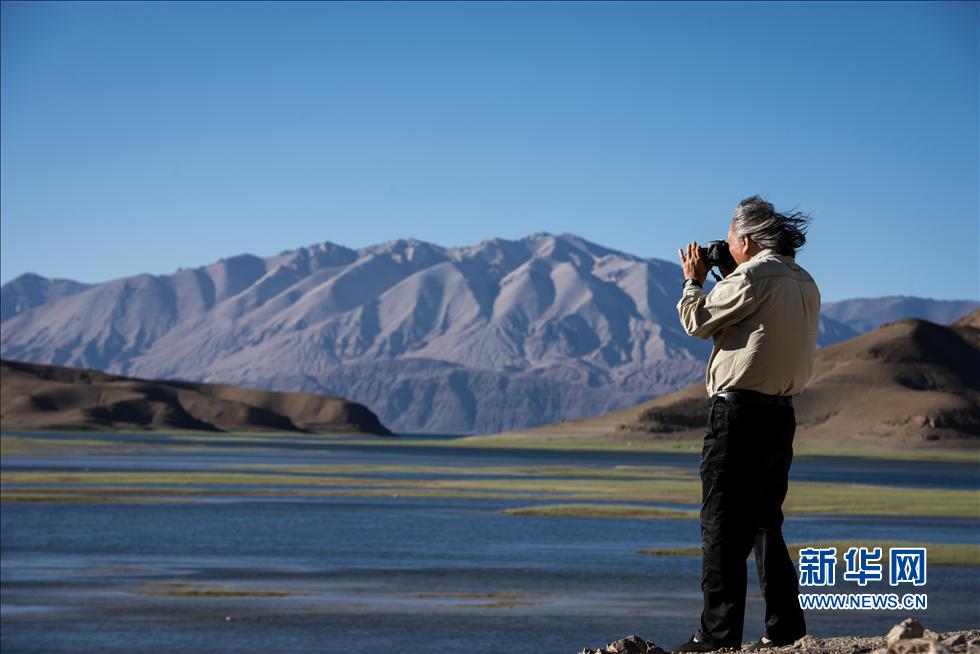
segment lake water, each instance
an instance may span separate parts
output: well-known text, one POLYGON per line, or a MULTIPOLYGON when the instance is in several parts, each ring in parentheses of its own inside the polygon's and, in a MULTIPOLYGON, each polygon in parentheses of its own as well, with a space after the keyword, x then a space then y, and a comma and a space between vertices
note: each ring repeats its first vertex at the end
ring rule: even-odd
MULTIPOLYGON (((640 548, 699 546, 697 520, 640 520, 514 516, 498 513, 503 508, 544 503, 540 500, 394 497, 243 497, 208 498, 194 503, 3 503, 0 530, 0 575, 3 652, 331 652, 349 648, 389 651, 505 652, 524 648, 558 654, 636 634, 666 647, 686 639, 697 627, 701 607, 700 558, 640 555, 640 548), (221 596, 230 592, 289 593, 284 596, 221 596), (167 594, 174 589, 198 594, 167 594)), ((697 454, 478 449, 443 447, 346 445, 306 447, 292 446, 258 450, 225 447, 191 453, 107 454, 68 457, 4 456, 2 470, 197 470, 254 464, 374 464, 424 466, 572 465, 576 466, 651 465, 698 467, 697 454)), ((816 637, 842 634, 879 635, 910 614, 938 632, 980 626, 980 568, 932 565, 927 572, 927 611, 808 611, 808 628, 816 637)), ((857 539, 979 544, 980 518, 803 517, 790 516, 783 527, 787 542, 857 539)), ((980 480, 976 464, 797 457, 791 479, 977 490, 980 507, 980 480)), ((744 641, 762 634, 763 608, 751 557, 744 641)), ((856 585, 838 582, 836 592, 859 592, 856 585)), ((411 478, 414 473, 375 473, 378 477, 411 478)), ((864 591, 891 592, 886 582, 864 591)))

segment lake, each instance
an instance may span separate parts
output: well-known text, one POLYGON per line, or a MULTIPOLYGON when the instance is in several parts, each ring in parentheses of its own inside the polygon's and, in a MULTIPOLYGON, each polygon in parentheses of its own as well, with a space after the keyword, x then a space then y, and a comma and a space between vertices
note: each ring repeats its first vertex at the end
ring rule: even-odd
MULTIPOLYGON (((697 628, 701 605, 699 557, 639 555, 641 548, 700 546, 697 520, 648 520, 504 515, 501 509, 547 503, 538 492, 529 497, 414 497, 396 484, 458 476, 460 472, 399 470, 358 471, 355 482, 378 494, 318 496, 207 495, 212 485, 194 485, 189 496, 157 502, 152 493, 139 502, 71 501, 3 502, 0 530, 0 613, 4 617, 0 647, 7 652, 238 652, 333 651, 350 647, 409 652, 429 651, 501 652, 521 648, 572 653, 635 633, 666 647, 684 640, 697 628)), ((293 441, 269 448, 250 442, 177 451, 155 435, 85 434, 52 436, 61 441, 143 442, 144 451, 15 452, 2 457, 3 474, 250 471, 256 466, 435 466, 471 470, 467 480, 510 479, 488 467, 565 466, 585 471, 619 466, 665 466, 697 473, 698 454, 507 449, 409 445, 370 445, 293 441)), ((901 592, 928 592, 929 608, 924 611, 807 611, 808 631, 817 636, 881 634, 910 614, 938 632, 980 626, 980 567, 932 564, 926 586, 901 592)), ((804 543, 837 539, 979 544, 980 517, 788 516, 783 529, 787 543, 804 543)), ((980 479, 976 463, 887 461, 847 458, 797 457, 790 480, 976 491, 980 507, 980 479)), ((762 633, 763 607, 751 556, 744 641, 762 633)), ((837 582, 835 592, 859 592, 857 585, 837 582)), ((860 592, 892 592, 886 582, 860 592)), ((146 486, 166 496, 168 484, 146 486)))

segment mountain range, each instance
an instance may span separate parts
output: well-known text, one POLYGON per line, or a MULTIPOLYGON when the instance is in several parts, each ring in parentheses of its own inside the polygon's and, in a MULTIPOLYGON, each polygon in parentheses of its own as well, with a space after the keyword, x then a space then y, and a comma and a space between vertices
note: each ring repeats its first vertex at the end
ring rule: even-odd
MULTIPOLYGON (((679 264, 609 249, 574 235, 539 232, 518 240, 490 239, 473 246, 448 248, 412 239, 401 239, 354 250, 327 241, 265 258, 244 254, 166 275, 141 274, 94 284, 24 274, 0 287, 0 356, 20 361, 95 369, 118 375, 224 384, 257 389, 335 395, 365 405, 397 433, 490 433, 604 414, 701 381, 711 344, 684 334, 675 309, 683 277, 679 264)), ((978 304, 911 298, 881 298, 833 303, 823 307, 818 345, 828 346, 864 333, 903 310, 941 321, 967 313, 978 304)))

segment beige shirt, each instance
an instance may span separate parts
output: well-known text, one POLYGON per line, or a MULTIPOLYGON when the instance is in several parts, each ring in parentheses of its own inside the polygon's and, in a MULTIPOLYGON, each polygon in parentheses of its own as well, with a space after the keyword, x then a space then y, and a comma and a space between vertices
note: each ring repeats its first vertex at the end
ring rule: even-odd
POLYGON ((681 322, 687 334, 703 339, 714 338, 714 346, 707 365, 706 386, 709 396, 719 391, 737 388, 777 395, 797 395, 803 390, 811 374, 819 321, 820 295, 814 279, 790 257, 776 254, 772 249, 763 249, 748 261, 741 264, 728 276, 717 283, 707 295, 697 285, 687 285, 677 306, 681 322))

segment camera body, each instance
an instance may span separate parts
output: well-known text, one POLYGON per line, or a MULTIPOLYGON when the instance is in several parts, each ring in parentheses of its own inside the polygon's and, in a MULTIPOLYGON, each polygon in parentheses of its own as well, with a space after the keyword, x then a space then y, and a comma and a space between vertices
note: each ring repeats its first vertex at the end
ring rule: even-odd
POLYGON ((701 258, 709 269, 716 267, 720 270, 732 271, 737 265, 729 250, 727 241, 723 240, 713 240, 708 242, 707 247, 699 247, 701 258))

